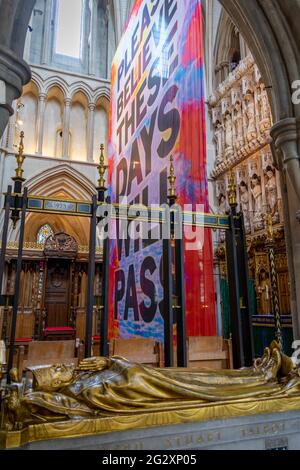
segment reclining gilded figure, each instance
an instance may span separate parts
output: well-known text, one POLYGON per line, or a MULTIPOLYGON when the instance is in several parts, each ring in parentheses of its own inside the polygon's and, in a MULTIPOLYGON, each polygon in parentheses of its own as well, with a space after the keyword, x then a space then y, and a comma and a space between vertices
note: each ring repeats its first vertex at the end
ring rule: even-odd
POLYGON ((269 397, 300 395, 300 375, 292 360, 283 354, 278 344, 274 342, 266 349, 263 357, 255 361, 253 367, 245 369, 216 371, 205 370, 167 369, 155 369, 132 363, 121 357, 105 358, 93 358, 84 360, 78 367, 61 365, 32 368, 33 378, 32 388, 21 397, 16 383, 10 386, 10 392, 4 401, 2 421, 6 430, 17 430, 32 424, 91 418, 99 418, 110 415, 131 415, 144 412, 183 410, 193 406, 205 406, 209 403, 219 403, 269 397))

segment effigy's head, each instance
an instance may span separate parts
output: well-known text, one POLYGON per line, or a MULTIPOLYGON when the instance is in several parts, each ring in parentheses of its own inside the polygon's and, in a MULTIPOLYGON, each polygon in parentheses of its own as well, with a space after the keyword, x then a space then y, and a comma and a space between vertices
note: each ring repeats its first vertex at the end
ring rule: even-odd
POLYGON ((69 384, 72 380, 74 375, 75 367, 74 365, 68 365, 59 364, 51 366, 31 368, 30 370, 33 374, 33 389, 36 391, 52 392, 57 390, 69 384))

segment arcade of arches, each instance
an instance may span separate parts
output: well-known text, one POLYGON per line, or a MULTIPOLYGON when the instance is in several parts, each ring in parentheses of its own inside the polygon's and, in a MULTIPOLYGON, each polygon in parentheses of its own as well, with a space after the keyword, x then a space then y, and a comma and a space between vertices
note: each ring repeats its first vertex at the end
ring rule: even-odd
MULTIPOLYGON (((266 242, 266 212, 271 211, 276 243, 275 263, 277 272, 284 341, 289 351, 293 338, 300 339, 300 135, 299 126, 300 106, 292 101, 293 82, 300 78, 300 34, 297 22, 300 12, 300 0, 292 0, 293 10, 285 0, 203 0, 207 123, 208 173, 211 211, 225 215, 229 205, 228 192, 232 173, 237 184, 237 202, 244 214, 250 275, 250 288, 256 351, 259 355, 274 333, 271 296, 271 283, 266 242)), ((25 154, 24 173, 29 193, 66 199, 90 200, 95 191, 100 144, 104 143, 107 156, 110 91, 109 72, 112 59, 133 4, 133 0, 84 0, 80 1, 81 31, 76 31, 79 50, 64 53, 57 41, 61 0, 0 0, 0 84, 4 93, 0 94, 0 192, 4 193, 13 176, 20 131, 25 131, 25 154)), ((24 263, 22 271, 17 334, 18 338, 30 338, 33 334, 35 320, 38 314, 51 326, 73 326, 79 338, 84 339, 88 258, 89 224, 85 218, 30 214, 26 220, 24 263), (66 248, 65 260, 59 262, 46 255, 45 245, 50 237, 63 237, 67 247, 74 242, 75 249, 71 254, 66 248)), ((219 335, 229 337, 227 277, 224 240, 221 233, 214 240, 216 299, 219 335)), ((9 241, 3 291, 13 294, 19 228, 9 227, 9 241)), ((101 272, 101 248, 98 242, 95 294, 99 295, 101 272)), ((95 307, 94 336, 98 334, 99 312, 95 307)), ((3 307, 0 316, 0 332, 3 331, 3 307)))

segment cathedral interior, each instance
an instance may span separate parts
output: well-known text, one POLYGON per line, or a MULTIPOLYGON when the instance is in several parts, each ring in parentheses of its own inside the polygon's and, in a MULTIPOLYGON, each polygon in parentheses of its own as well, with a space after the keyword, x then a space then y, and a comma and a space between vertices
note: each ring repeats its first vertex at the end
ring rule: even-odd
MULTIPOLYGON (((199 355, 193 366, 224 370, 249 366, 262 355, 275 338, 286 355, 293 356, 295 343, 300 337, 300 231, 299 102, 292 93, 296 90, 299 76, 299 47, 297 21, 300 17, 300 0, 270 0, 268 7, 263 0, 202 0, 203 66, 206 161, 205 175, 208 197, 206 212, 220 221, 237 214, 242 222, 242 245, 238 250, 238 261, 231 257, 227 232, 212 225, 208 229, 213 255, 207 260, 207 270, 211 269, 212 294, 199 299, 201 313, 198 318, 205 318, 205 309, 213 309, 216 315, 205 325, 193 325, 183 337, 180 320, 169 326, 173 338, 166 344, 173 350, 169 357, 162 338, 149 333, 148 325, 140 335, 137 328, 129 335, 122 323, 118 332, 114 323, 109 326, 109 344, 101 344, 103 334, 108 334, 103 325, 105 305, 102 294, 107 289, 109 262, 98 226, 92 239, 90 218, 84 214, 84 206, 103 190, 112 171, 109 159, 111 128, 113 124, 111 68, 135 2, 127 0, 0 0, 0 83, 6 87, 3 100, 0 87, 0 235, 2 239, 0 310, 0 376, 6 384, 7 365, 17 368, 18 382, 26 379, 26 364, 40 365, 40 357, 55 344, 58 349, 44 363, 80 360, 92 356, 122 356, 134 362, 160 367, 163 381, 181 380, 163 371, 163 366, 192 366, 193 357, 199 355), (14 181, 16 187, 43 204, 43 211, 29 210, 22 226, 21 205, 13 211, 9 224, 5 223, 8 188, 14 181), (240 284, 239 295, 234 296, 234 281, 240 284), (238 334, 236 311, 241 317, 241 330, 238 334), (243 346, 244 358, 238 357, 243 346), (147 350, 150 339, 152 351, 147 350), (20 263, 20 239, 22 244, 20 263)), ((175 166, 175 177, 171 158, 167 184, 184 179, 184 167, 175 166)), ((171 295, 171 310, 174 316, 183 296, 177 284, 171 295)), ((187 305, 197 305, 186 288, 187 305)), ((134 313, 134 293, 127 293, 134 313)), ((205 260, 201 259, 200 272, 206 269, 205 260)), ((196 323, 189 312, 188 324, 196 323)), ((165 269, 162 275, 164 281, 168 275, 165 269)), ((205 286, 210 283, 203 274, 205 286)), ((162 412, 157 405, 154 412, 162 412)))

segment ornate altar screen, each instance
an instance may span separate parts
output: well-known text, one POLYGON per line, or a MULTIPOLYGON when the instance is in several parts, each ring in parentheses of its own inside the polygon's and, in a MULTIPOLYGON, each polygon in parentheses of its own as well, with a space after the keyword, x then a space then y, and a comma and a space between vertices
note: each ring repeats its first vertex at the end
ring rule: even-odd
MULTIPOLYGON (((118 203, 165 204, 167 200, 168 176, 170 165, 170 156, 174 155, 178 203, 188 210, 197 209, 208 211, 208 190, 206 172, 206 160, 203 73, 202 24, 201 0, 136 0, 127 28, 113 61, 111 81, 111 112, 109 154, 109 179, 111 200, 118 203)), ((163 292, 161 275, 162 241, 121 240, 122 225, 118 221, 115 230, 118 239, 111 242, 110 277, 110 337, 129 338, 138 335, 163 341, 163 292)), ((187 335, 216 335, 215 300, 212 245, 211 233, 206 231, 204 241, 185 251, 185 265, 187 312, 187 335)))

